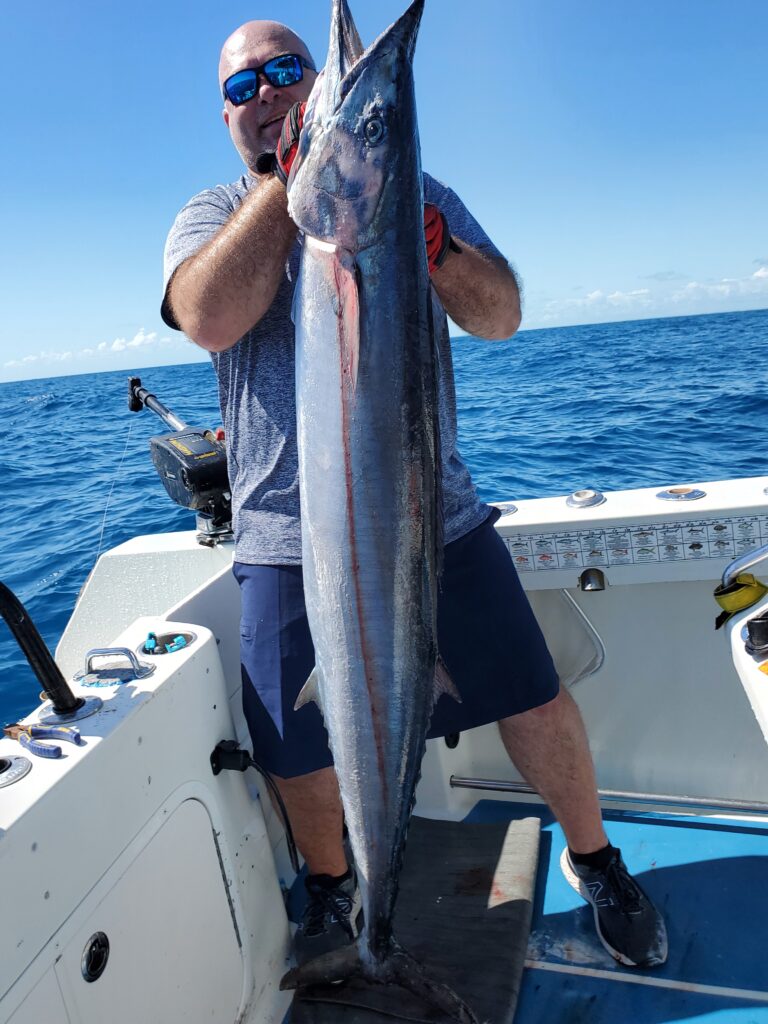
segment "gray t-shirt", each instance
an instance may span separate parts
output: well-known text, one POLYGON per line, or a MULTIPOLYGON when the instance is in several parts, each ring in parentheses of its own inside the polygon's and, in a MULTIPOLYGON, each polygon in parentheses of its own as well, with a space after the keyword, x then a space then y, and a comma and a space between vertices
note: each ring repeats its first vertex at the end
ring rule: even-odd
MULTIPOLYGON (((229 350, 211 355, 218 381, 220 403, 227 440, 228 468, 231 485, 236 560, 251 564, 299 564, 301 560, 300 511, 296 424, 294 365, 294 326, 291 319, 292 297, 299 269, 300 245, 295 243, 275 298, 265 316, 229 350)), ((488 507, 479 500, 467 469, 457 451, 456 400, 447 321, 444 314, 438 328, 440 376, 439 402, 446 542, 454 541, 480 524, 488 515, 488 507)), ((174 271, 212 238, 239 207, 250 189, 258 187, 258 180, 247 174, 234 183, 202 191, 188 202, 178 214, 167 239, 164 256, 164 296, 174 271)), ((439 207, 447 217, 452 233, 487 255, 502 256, 453 191, 424 174, 425 200, 439 207)), ((166 323, 177 329, 164 297, 162 315, 166 323)))

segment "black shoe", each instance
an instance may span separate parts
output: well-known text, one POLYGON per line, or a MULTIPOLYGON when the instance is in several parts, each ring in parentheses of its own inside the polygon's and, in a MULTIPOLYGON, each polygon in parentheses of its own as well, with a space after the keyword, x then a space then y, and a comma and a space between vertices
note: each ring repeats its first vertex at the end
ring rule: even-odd
POLYGON ((330 876, 309 876, 304 880, 307 891, 307 902, 293 941, 294 955, 299 966, 319 956, 354 942, 362 925, 361 898, 354 871, 350 871, 348 878, 334 886, 330 876))
POLYGON ((572 863, 567 846, 561 857, 561 868, 567 881, 593 908, 596 931, 602 944, 616 960, 627 966, 646 967, 659 966, 666 961, 668 949, 666 927, 662 917, 646 894, 628 872, 618 849, 614 849, 613 855, 606 868, 598 869, 572 863))

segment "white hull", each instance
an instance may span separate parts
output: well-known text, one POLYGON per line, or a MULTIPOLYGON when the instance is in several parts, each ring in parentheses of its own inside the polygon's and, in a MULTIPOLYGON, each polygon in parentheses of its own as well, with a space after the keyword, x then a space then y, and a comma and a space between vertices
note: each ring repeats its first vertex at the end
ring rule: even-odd
MULTIPOLYGON (((87 649, 109 645, 137 649, 149 632, 193 630, 198 640, 187 649, 157 659, 156 672, 146 680, 101 690, 104 710, 79 724, 87 744, 51 761, 34 758, 32 772, 0 793, 0 849, 4 927, 0 974, 0 1021, 26 1022, 230 1022, 265 1024, 283 1021, 289 1000, 276 986, 287 964, 289 927, 281 891, 293 878, 281 827, 253 772, 212 774, 208 757, 218 741, 235 737, 248 746, 240 704, 238 588, 230 572, 231 547, 201 548, 191 533, 138 538, 104 555, 88 581, 56 654, 66 678, 82 667, 87 649), (88 939, 99 930, 110 936, 109 968, 91 985, 82 978, 81 961, 88 939)), ((599 664, 599 644, 591 661, 560 593, 565 588, 602 639, 606 655, 600 667, 577 683, 573 691, 586 720, 601 789, 714 804, 736 800, 753 819, 768 820, 768 747, 759 723, 768 724, 768 679, 742 651, 740 626, 762 607, 758 604, 715 633, 713 590, 730 558, 768 540, 764 478, 701 484, 707 497, 683 503, 659 501, 656 489, 615 493, 595 508, 572 509, 560 498, 521 502, 497 524, 522 570, 520 575, 561 664, 580 660, 583 672, 599 664), (602 592, 581 593, 578 575, 589 562, 602 568, 608 585, 602 592)), ((429 743, 418 798, 419 814, 462 819, 484 794, 451 784, 451 778, 521 781, 511 768, 493 726, 465 733, 454 750, 441 740, 429 743)), ((0 757, 22 754, 16 741, 2 739, 0 757)), ((511 792, 502 799, 529 799, 511 792)))

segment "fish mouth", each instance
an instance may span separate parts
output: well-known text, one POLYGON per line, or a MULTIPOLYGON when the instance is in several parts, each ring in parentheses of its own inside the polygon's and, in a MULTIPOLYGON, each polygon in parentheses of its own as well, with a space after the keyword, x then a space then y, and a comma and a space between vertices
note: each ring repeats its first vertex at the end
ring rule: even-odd
POLYGON ((315 249, 321 252, 330 253, 335 253, 341 248, 337 243, 317 238, 311 235, 304 235, 304 243, 308 249, 315 249))
MULTIPOLYGON (((356 216, 359 197, 341 195, 310 181, 303 184, 306 191, 314 195, 316 203, 312 204, 310 216, 302 216, 302 211, 292 208, 289 195, 289 212, 306 238, 348 253, 353 256, 371 247, 376 242, 374 237, 364 240, 360 237, 369 234, 369 225, 374 218, 378 205, 362 219, 356 216), (328 210, 345 211, 343 216, 331 216, 328 210)), ((307 206, 302 203, 303 208, 307 211, 307 206)))
POLYGON ((340 263, 349 266, 355 266, 357 258, 364 248, 353 249, 346 246, 337 240, 325 239, 306 233, 302 233, 302 243, 305 248, 316 253, 334 257, 340 263))

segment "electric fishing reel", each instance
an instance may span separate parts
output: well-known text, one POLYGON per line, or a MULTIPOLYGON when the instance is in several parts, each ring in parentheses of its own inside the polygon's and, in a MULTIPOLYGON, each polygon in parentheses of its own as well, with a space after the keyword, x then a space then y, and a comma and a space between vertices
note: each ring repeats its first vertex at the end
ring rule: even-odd
POLYGON ((211 546, 231 538, 231 493, 227 470, 226 448, 223 442, 216 440, 212 431, 190 426, 177 417, 152 394, 142 387, 140 377, 129 377, 129 411, 138 412, 147 407, 157 414, 174 432, 151 437, 149 442, 152 461, 169 496, 176 504, 197 512, 198 543, 211 546))

